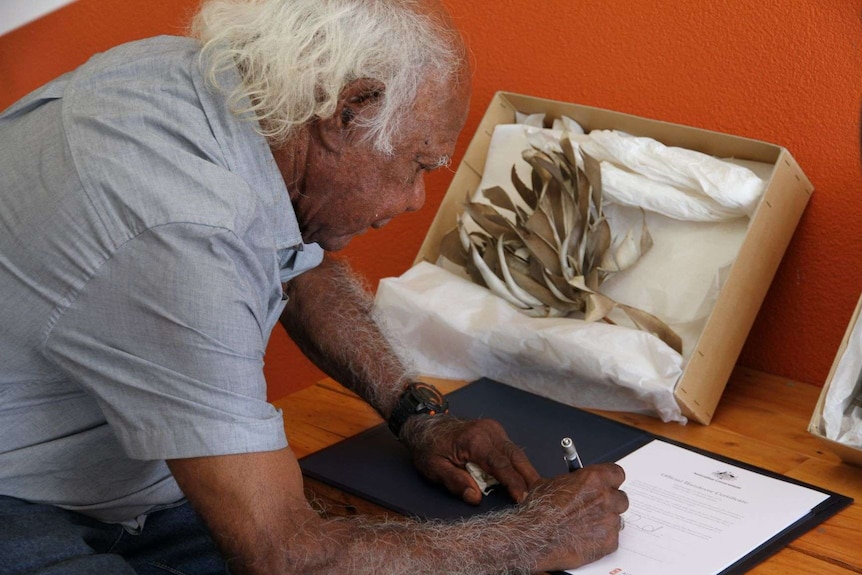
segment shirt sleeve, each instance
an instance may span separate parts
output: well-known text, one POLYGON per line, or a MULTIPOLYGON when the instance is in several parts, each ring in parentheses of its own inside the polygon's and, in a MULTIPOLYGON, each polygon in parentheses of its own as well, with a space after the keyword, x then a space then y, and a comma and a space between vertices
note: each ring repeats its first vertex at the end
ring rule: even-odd
POLYGON ((311 244, 299 244, 293 247, 279 250, 278 254, 279 262, 279 274, 281 282, 286 282, 319 265, 322 261, 324 257, 324 251, 317 243, 311 244))
POLYGON ((281 289, 238 237, 227 229, 199 224, 179 223, 153 227, 122 245, 59 314, 46 342, 46 354, 96 399, 126 454, 134 459, 166 459, 274 450, 287 446, 281 413, 266 401, 266 387, 262 369, 271 316, 280 312, 281 289))

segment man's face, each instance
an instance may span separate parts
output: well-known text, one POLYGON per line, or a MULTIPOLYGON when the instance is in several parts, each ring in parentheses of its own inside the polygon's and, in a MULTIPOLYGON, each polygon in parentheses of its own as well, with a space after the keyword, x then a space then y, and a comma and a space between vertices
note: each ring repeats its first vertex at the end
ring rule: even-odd
POLYGON ((361 142, 363 129, 353 124, 353 114, 361 114, 369 110, 358 106, 332 120, 342 124, 340 130, 322 136, 312 127, 300 190, 291 190, 291 198, 305 243, 316 242, 329 251, 341 250, 353 237, 371 228, 381 228, 393 218, 405 212, 418 210, 425 202, 424 174, 444 164, 453 153, 456 141, 466 119, 470 92, 469 79, 465 78, 452 88, 444 90, 427 84, 420 92, 413 110, 406 117, 393 143, 394 155, 387 156, 375 150, 370 142, 361 142))

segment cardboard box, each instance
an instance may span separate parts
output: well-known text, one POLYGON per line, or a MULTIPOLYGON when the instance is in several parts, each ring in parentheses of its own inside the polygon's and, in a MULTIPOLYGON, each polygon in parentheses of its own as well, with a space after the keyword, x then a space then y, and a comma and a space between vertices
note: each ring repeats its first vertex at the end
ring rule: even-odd
POLYGON ((551 119, 565 115, 579 122, 588 132, 594 129, 618 129, 634 135, 651 137, 667 145, 691 149, 719 157, 731 157, 771 164, 773 169, 760 205, 751 220, 742 246, 674 392, 684 414, 690 419, 705 424, 710 422, 744 342, 801 215, 814 188, 787 149, 773 144, 639 117, 597 108, 499 91, 492 100, 470 144, 414 262, 438 260, 440 239, 454 226, 464 198, 475 190, 481 180, 487 152, 494 127, 498 124, 515 122, 516 111, 527 114, 546 113, 551 119))
POLYGON ((819 439, 827 449, 838 455, 843 460, 852 464, 862 466, 862 450, 843 444, 825 437, 825 433, 823 421, 823 407, 833 383, 838 366, 845 353, 854 330, 862 330, 862 323, 859 323, 860 311, 862 307, 862 296, 859 301, 847 329, 823 388, 809 424, 808 431, 819 439))

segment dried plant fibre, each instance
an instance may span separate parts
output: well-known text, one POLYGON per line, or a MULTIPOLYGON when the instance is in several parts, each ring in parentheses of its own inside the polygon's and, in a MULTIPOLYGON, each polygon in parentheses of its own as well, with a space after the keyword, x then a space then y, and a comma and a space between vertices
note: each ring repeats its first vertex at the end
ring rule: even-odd
POLYGON ((529 185, 522 181, 513 166, 510 176, 518 197, 512 197, 500 187, 483 189, 480 198, 468 199, 456 227, 442 239, 440 254, 464 268, 475 283, 486 287, 518 309, 533 317, 576 317, 589 322, 602 321, 616 323, 608 316, 615 310, 621 310, 636 328, 653 334, 679 353, 683 352, 681 338, 659 318, 643 310, 615 301, 600 292, 600 287, 605 279, 632 266, 653 244, 644 218, 640 230, 631 228, 621 237, 614 237, 602 208, 602 187, 600 163, 580 148, 576 151, 568 137, 561 138, 561 151, 543 151, 534 147, 524 150, 522 156, 532 169, 529 185), (579 169, 576 154, 580 154, 583 169, 579 169))

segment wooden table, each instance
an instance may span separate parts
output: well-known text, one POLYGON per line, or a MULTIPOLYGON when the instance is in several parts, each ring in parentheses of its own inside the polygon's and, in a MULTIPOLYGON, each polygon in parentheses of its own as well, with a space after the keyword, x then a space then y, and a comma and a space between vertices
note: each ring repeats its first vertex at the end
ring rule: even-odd
MULTIPOLYGON (((738 367, 732 376, 711 425, 665 423, 653 418, 626 413, 596 412, 616 420, 695 446, 752 464, 850 496, 855 500, 851 506, 796 540, 750 572, 756 575, 837 575, 862 574, 862 468, 842 463, 838 457, 825 450, 806 430, 820 392, 817 387, 738 367)), ((353 394, 331 380, 325 380, 273 403, 284 411, 285 426, 291 447, 298 458, 314 452, 380 423, 379 417, 353 394)), ((358 513, 388 513, 385 509, 306 477, 306 493, 322 512, 331 515, 350 515, 358 513)), ((433 380, 446 393, 461 386, 463 382, 433 380)))

